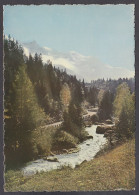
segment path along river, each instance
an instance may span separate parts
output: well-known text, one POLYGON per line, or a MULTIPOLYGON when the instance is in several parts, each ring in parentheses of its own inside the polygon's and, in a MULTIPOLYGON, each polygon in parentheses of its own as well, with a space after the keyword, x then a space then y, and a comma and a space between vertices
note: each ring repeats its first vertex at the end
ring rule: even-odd
POLYGON ((73 168, 75 168, 75 166, 80 164, 84 161, 86 160, 87 161, 92 160, 96 154, 106 142, 106 138, 102 136, 104 135, 102 134, 96 134, 96 129, 97 125, 92 125, 91 127, 87 127, 86 130, 89 134, 93 136, 93 139, 89 139, 78 145, 78 147, 81 149, 76 153, 55 155, 59 162, 50 162, 46 160, 40 159, 33 161, 27 164, 22 170, 25 176, 26 175, 32 175, 36 173, 36 172, 45 171, 45 172, 48 171, 55 169, 59 169, 63 166, 69 166, 73 168))

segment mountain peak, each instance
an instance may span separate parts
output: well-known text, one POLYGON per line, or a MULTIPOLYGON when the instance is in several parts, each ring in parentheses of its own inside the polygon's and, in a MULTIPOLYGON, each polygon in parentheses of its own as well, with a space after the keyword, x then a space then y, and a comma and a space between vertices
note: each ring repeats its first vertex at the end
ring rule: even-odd
POLYGON ((104 79, 110 78, 117 79, 121 77, 122 78, 127 77, 129 78, 134 76, 134 71, 132 71, 122 67, 114 67, 110 65, 104 63, 98 59, 92 56, 85 56, 75 51, 71 51, 66 53, 57 51, 53 49, 46 47, 41 47, 36 41, 32 41, 32 42, 22 44, 26 53, 30 53, 34 55, 35 53, 42 54, 42 59, 45 64, 48 60, 52 61, 52 64, 57 67, 64 69, 66 68, 67 72, 70 74, 76 75, 78 79, 82 79, 83 78, 88 82, 100 78, 106 78, 104 79))

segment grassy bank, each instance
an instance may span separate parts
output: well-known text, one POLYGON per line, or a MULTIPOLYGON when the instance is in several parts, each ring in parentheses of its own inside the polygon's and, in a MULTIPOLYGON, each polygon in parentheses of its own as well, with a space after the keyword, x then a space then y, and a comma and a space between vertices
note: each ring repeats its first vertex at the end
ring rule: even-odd
POLYGON ((23 177, 20 171, 12 171, 14 170, 8 171, 5 175, 5 191, 82 191, 105 190, 125 189, 132 190, 135 186, 135 140, 133 139, 105 154, 100 156, 89 162, 85 162, 77 168, 73 169, 66 167, 60 170, 55 170, 48 172, 39 173, 33 176, 27 177, 23 177))

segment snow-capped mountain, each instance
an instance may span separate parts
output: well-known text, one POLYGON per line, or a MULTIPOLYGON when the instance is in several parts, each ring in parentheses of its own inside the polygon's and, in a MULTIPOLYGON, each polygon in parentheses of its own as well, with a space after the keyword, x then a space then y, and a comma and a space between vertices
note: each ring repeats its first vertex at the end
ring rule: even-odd
POLYGON ((119 67, 113 67, 109 65, 105 64, 98 59, 92 56, 85 56, 78 53, 74 51, 71 51, 67 53, 60 52, 49 48, 47 47, 41 47, 34 41, 32 42, 22 44, 24 49, 25 54, 28 56, 30 52, 32 54, 38 53, 38 54, 42 53, 42 58, 44 63, 50 60, 54 66, 64 69, 66 68, 67 72, 70 74, 76 75, 78 79, 85 79, 85 81, 89 82, 96 79, 101 78, 111 78, 116 79, 125 77, 129 78, 134 76, 134 71, 129 70, 125 68, 119 67))

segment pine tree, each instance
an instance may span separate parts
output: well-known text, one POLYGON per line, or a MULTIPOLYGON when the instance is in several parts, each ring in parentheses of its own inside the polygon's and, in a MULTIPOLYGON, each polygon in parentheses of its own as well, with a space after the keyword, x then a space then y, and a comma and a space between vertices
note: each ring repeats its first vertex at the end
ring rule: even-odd
POLYGON ((23 66, 20 66, 15 78, 15 80, 13 83, 14 97, 14 101, 12 105, 10 118, 6 120, 5 129, 5 141, 6 149, 5 147, 6 153, 6 162, 10 157, 10 161, 20 162, 18 161, 24 162, 32 158, 31 137, 31 132, 37 127, 41 125, 45 116, 43 112, 38 105, 35 93, 31 82, 26 74, 25 65, 21 65, 23 66), (25 152, 28 151, 27 153, 25 152))
POLYGON ((128 116, 126 112, 126 109, 123 107, 120 114, 118 122, 116 125, 117 129, 118 137, 123 139, 125 136, 125 138, 129 138, 131 135, 130 126, 129 125, 128 116))
POLYGON ((112 114, 112 97, 110 92, 109 91, 105 91, 103 95, 102 99, 99 106, 98 115, 100 120, 103 120, 110 119, 112 114))

